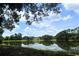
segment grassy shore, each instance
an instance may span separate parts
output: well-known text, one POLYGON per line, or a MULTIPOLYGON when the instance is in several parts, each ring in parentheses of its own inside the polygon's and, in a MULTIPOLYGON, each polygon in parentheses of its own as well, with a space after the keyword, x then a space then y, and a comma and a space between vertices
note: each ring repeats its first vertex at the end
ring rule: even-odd
MULTIPOLYGON (((31 41, 36 42, 45 41, 43 40, 38 39, 34 39, 32 40, 4 40, 1 42, 24 42, 31 41)), ((51 39, 53 40, 49 40, 55 42, 56 42, 56 39, 51 39)))

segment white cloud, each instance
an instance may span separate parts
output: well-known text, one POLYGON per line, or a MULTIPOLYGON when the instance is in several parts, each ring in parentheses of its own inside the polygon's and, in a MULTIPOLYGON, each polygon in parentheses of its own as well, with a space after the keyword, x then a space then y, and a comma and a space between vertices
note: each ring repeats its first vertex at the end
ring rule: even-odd
POLYGON ((25 22, 25 20, 26 22, 25 17, 21 17, 20 20, 20 22, 25 22))
POLYGON ((65 9, 74 11, 75 13, 79 14, 79 4, 73 3, 66 3, 64 4, 63 4, 65 8, 65 9))
MULTIPOLYGON (((48 22, 52 23, 55 22, 62 21, 60 20, 66 21, 71 19, 73 17, 69 14, 65 15, 67 16, 63 16, 60 14, 56 15, 58 14, 53 14, 46 18, 47 19, 48 17, 48 22)), ((62 13, 62 12, 61 11, 61 13, 62 13)))
POLYGON ((15 27, 15 28, 19 28, 19 24, 14 23, 15 27))
POLYGON ((24 35, 38 36, 45 35, 45 34, 56 35, 56 33, 60 32, 62 30, 60 29, 56 29, 58 28, 54 25, 52 24, 54 23, 62 20, 65 21, 70 20, 72 18, 71 15, 67 14, 69 15, 63 16, 60 14, 58 14, 58 15, 51 12, 51 13, 48 14, 51 15, 47 17, 43 17, 43 20, 39 22, 39 24, 35 22, 33 22, 31 26, 25 28, 24 31, 24 35))
POLYGON ((50 27, 52 26, 44 28, 41 29, 28 27, 24 29, 24 35, 30 36, 28 35, 33 36, 41 36, 47 34, 48 34, 52 35, 56 33, 56 28, 54 26, 50 27))
POLYGON ((71 15, 66 15, 68 16, 64 16, 62 19, 62 20, 66 20, 64 21, 69 20, 72 18, 71 15))
POLYGON ((11 31, 10 31, 6 29, 4 29, 4 32, 2 36, 6 37, 4 36, 10 36, 12 34, 11 31))

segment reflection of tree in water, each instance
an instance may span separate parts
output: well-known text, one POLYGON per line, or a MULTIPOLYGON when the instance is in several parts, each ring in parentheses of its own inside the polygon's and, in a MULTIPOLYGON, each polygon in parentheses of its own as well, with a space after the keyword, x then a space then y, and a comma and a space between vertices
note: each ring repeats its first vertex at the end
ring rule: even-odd
POLYGON ((79 36, 77 32, 77 34, 71 33, 67 33, 66 30, 65 30, 61 32, 56 35, 57 40, 57 44, 62 48, 68 50, 72 47, 74 47, 79 46, 79 42, 78 38, 79 36))
POLYGON ((69 42, 61 41, 59 41, 57 42, 58 46, 59 46, 64 49, 69 50, 70 49, 69 42))
POLYGON ((52 41, 41 41, 38 43, 49 46, 50 45, 56 42, 52 41))

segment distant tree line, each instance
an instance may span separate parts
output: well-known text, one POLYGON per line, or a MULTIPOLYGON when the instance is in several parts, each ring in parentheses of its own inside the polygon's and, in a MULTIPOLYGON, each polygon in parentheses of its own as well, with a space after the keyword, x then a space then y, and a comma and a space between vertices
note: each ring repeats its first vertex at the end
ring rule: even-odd
POLYGON ((0 38, 1 42, 3 40, 32 40, 36 38, 37 38, 44 41, 49 41, 53 39, 54 39, 54 37, 50 35, 44 35, 40 37, 27 36, 22 36, 22 34, 20 33, 16 34, 16 32, 14 35, 3 37, 2 35, 0 38))
POLYGON ((16 34, 9 36, 4 37, 4 40, 33 40, 35 38, 41 38, 39 39, 47 41, 53 39, 53 36, 49 35, 44 35, 40 37, 27 36, 23 36, 23 38, 21 33, 17 33, 19 34, 16 34))

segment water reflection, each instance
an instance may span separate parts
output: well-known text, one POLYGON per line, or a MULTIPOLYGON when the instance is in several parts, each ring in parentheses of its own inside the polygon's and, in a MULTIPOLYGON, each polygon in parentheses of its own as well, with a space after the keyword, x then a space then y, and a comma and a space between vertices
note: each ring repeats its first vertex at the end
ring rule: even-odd
POLYGON ((28 44, 28 45, 21 44, 22 47, 32 48, 36 49, 47 50, 59 50, 57 51, 62 50, 64 49, 61 48, 55 43, 48 46, 42 44, 36 43, 32 44, 28 44))
POLYGON ((68 42, 65 41, 61 42, 63 41, 58 41, 57 44, 62 48, 66 50, 71 50, 71 47, 74 47, 79 46, 79 41, 66 41, 68 42))
MULTIPOLYGON (((67 41, 67 42, 66 41, 58 41, 58 42, 55 42, 55 41, 32 41, 32 40, 28 40, 28 41, 12 41, 12 42, 3 42, 4 44, 6 44, 6 45, 11 45, 11 46, 20 46, 21 47, 22 45, 26 47, 27 46, 35 48, 36 47, 37 49, 40 49, 40 48, 43 49, 43 48, 51 50, 53 49, 53 50, 56 50, 57 49, 57 47, 61 47, 62 49, 64 49, 64 50, 72 50, 73 49, 73 47, 79 46, 79 41, 67 41), (56 46, 54 47, 54 46, 56 46), (24 44, 24 45, 23 44, 24 44), (52 48, 53 47, 53 48, 52 48)), ((77 50, 79 50, 78 48, 77 50)))
POLYGON ((3 44, 14 46, 21 46, 21 43, 23 42, 3 42, 3 44))
POLYGON ((22 42, 24 45, 37 43, 46 45, 47 46, 48 46, 52 44, 56 42, 52 41, 40 41, 36 42, 29 40, 26 42, 22 42))
POLYGON ((24 45, 31 44, 35 43, 31 40, 27 40, 26 42, 22 42, 24 45))
MULTIPOLYGON (((48 46, 55 43, 54 41, 40 41, 39 44, 42 44, 48 46)), ((37 43, 36 41, 35 43, 37 43)))

